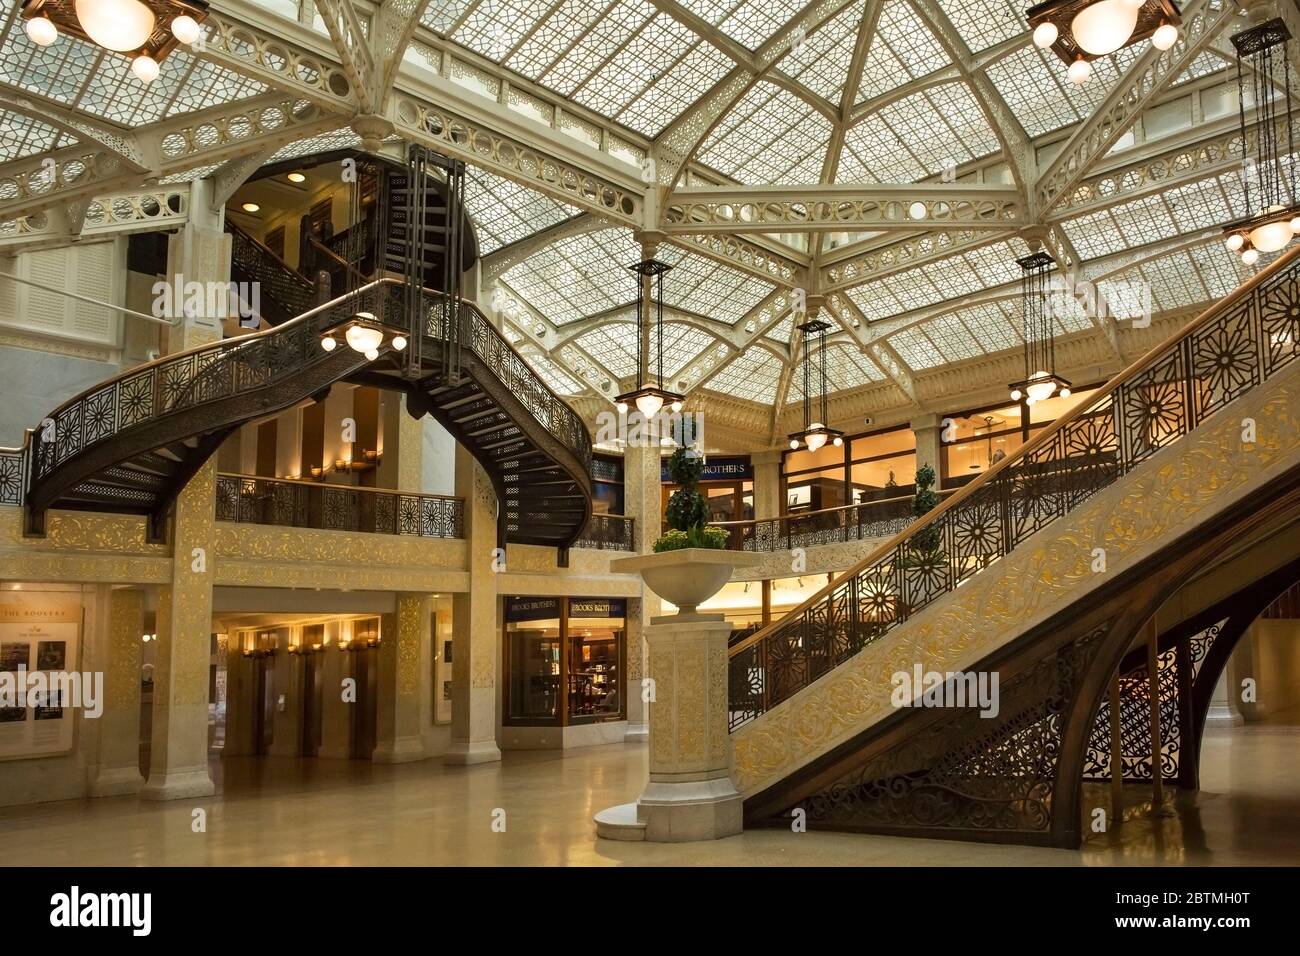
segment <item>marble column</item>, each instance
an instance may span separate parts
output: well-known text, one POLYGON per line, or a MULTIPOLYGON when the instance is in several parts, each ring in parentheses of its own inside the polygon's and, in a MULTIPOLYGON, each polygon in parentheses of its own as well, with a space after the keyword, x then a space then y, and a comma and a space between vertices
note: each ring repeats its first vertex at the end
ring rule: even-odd
MULTIPOLYGON (((932 467, 936 476, 935 489, 942 487, 942 419, 936 414, 927 414, 914 419, 910 423, 916 439, 916 458, 918 470, 925 465, 932 467)), ((913 476, 906 476, 906 480, 900 480, 901 485, 910 483, 913 476)))
POLYGON ((377 763, 400 763, 424 759, 428 756, 424 744, 423 729, 428 717, 428 681, 422 678, 430 669, 432 595, 402 592, 397 595, 396 613, 383 615, 381 622, 381 640, 379 650, 377 742, 372 758, 377 763))
POLYGON ((464 448, 456 446, 456 493, 465 500, 465 533, 469 579, 468 592, 453 595, 452 721, 450 746, 443 760, 450 764, 471 764, 501 760, 497 739, 497 679, 501 629, 497 614, 500 606, 494 567, 501 567, 496 551, 497 500, 488 475, 464 448))
POLYGON ((107 607, 107 614, 96 615, 97 633, 90 645, 95 652, 88 669, 104 672, 104 697, 103 712, 95 723, 96 737, 94 767, 90 782, 91 796, 109 796, 138 793, 144 783, 140 770, 140 717, 142 638, 144 619, 144 594, 141 590, 98 585, 96 598, 97 610, 107 607))
POLYGON ((184 314, 184 322, 166 331, 166 352, 173 353, 221 339, 228 323, 233 334, 240 333, 237 317, 228 322, 227 296, 204 296, 204 308, 194 312, 184 309, 185 296, 175 294, 183 291, 186 283, 197 282, 207 289, 209 283, 218 283, 227 289, 230 278, 231 240, 223 228, 224 210, 213 211, 210 206, 213 186, 212 180, 205 179, 192 182, 188 222, 171 235, 168 245, 167 279, 173 290, 172 315, 184 314), (206 310, 210 300, 219 307, 211 314, 206 310))
POLYGON ((150 773, 141 795, 147 799, 161 800, 211 795, 215 789, 208 770, 208 706, 210 647, 212 622, 215 461, 209 460, 181 492, 174 508, 172 580, 159 588, 153 700, 153 718, 150 773))
POLYGON ((423 420, 414 418, 407 412, 405 395, 395 391, 384 391, 380 397, 380 417, 383 442, 382 457, 376 476, 377 486, 407 492, 419 492, 422 487, 423 453, 423 420))
POLYGON ((782 514, 781 486, 781 471, 782 453, 779 449, 753 453, 751 457, 754 476, 754 516, 757 521, 777 518, 782 514))
MULTIPOLYGON (((624 511, 634 519, 634 547, 637 554, 651 553, 654 541, 661 535, 662 517, 661 455, 656 441, 650 441, 647 447, 627 447, 624 458, 624 511)), ((661 603, 658 597, 644 588, 642 597, 628 601, 626 624, 627 628, 627 723, 626 740, 646 740, 649 729, 643 682, 647 675, 645 665, 646 654, 644 635, 652 617, 661 611, 661 603)))

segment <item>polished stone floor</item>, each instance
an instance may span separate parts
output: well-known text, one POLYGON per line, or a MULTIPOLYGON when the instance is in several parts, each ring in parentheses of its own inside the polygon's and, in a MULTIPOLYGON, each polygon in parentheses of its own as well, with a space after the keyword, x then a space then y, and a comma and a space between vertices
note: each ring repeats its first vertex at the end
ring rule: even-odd
POLYGON ((645 745, 611 745, 572 752, 509 752, 502 764, 450 769, 435 761, 395 766, 346 761, 234 758, 217 767, 221 797, 154 805, 127 798, 74 801, 0 810, 0 861, 8 865, 663 865, 919 865, 1300 864, 1300 733, 1207 733, 1201 793, 1179 797, 1177 815, 1154 822, 1139 788, 1129 788, 1129 820, 1074 851, 846 834, 755 831, 712 844, 668 845, 628 844, 595 840, 591 818, 597 810, 635 798, 645 774, 645 745), (206 833, 192 832, 192 810, 207 809, 206 833), (504 810, 505 832, 493 832, 496 810, 504 810))

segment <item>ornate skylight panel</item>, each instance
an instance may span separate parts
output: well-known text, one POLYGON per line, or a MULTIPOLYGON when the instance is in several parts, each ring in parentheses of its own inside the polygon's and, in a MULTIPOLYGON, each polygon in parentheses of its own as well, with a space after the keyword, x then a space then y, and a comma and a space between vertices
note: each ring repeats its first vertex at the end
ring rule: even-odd
POLYGON ((857 162, 841 163, 838 180, 847 183, 860 179, 863 172, 879 182, 911 182, 940 173, 949 162, 966 162, 996 151, 1000 146, 974 99, 963 84, 950 84, 933 90, 917 93, 889 104, 847 132, 844 149, 852 151, 857 162))
POLYGON ((737 321, 772 291, 773 286, 738 271, 676 248, 660 250, 660 258, 675 267, 664 276, 664 291, 666 303, 730 323, 737 321))
POLYGON ((923 327, 924 333, 948 362, 957 362, 967 359, 977 357, 996 350, 981 342, 962 322, 958 314, 949 314, 926 321, 923 327))
POLYGON ((735 40, 752 49, 756 48, 792 19, 804 5, 803 0, 680 0, 682 6, 701 17, 735 40))
POLYGON ((1149 283, 1155 310, 1165 310, 1200 304, 1209 300, 1210 293, 1200 278, 1194 262, 1186 252, 1180 252, 1146 261, 1135 272, 1130 272, 1125 278, 1134 279, 1140 278, 1149 283))
POLYGON ((536 80, 597 21, 610 4, 589 0, 565 0, 553 11, 549 11, 534 33, 523 40, 515 51, 506 58, 506 65, 532 79, 536 80))
MULTIPOLYGON (((669 380, 678 375, 685 366, 702 355, 716 340, 713 336, 696 327, 684 324, 664 322, 663 331, 664 379, 669 380)), ((656 373, 658 369, 652 369, 652 374, 656 373)))
POLYGON ((1023 338, 1018 329, 1018 313, 1007 302, 982 303, 962 310, 957 314, 961 322, 986 353, 992 354, 1009 349, 1020 348, 1023 344, 1023 338))
POLYGON ((196 181, 212 175, 226 163, 223 162, 192 168, 159 179, 159 184, 164 186, 196 181))
POLYGON ((475 225, 482 255, 579 214, 579 210, 510 181, 469 165, 466 177, 466 206, 475 225))
POLYGON ((789 344, 794 323, 793 316, 788 315, 765 334, 765 338, 784 346, 789 344))
POLYGON ((1252 274, 1252 270, 1242 264, 1238 255, 1228 252, 1217 239, 1189 250, 1187 254, 1191 257, 1200 276, 1206 287, 1211 300, 1219 299, 1229 294, 1252 274))
POLYGON ((847 296, 867 321, 874 321, 901 313, 905 308, 881 282, 865 284, 846 291, 847 296))
POLYGON ((1103 210, 1098 212, 1078 217, 1062 224, 1062 228, 1081 257, 1086 260, 1092 259, 1118 251, 1125 248, 1124 240, 1118 233, 1118 227, 1107 211, 1103 210))
MULTIPOLYGON (((73 105, 79 96, 81 89, 103 55, 97 48, 70 37, 48 48, 40 48, 30 41, 21 27, 14 24, 10 30, 0 51, 0 79, 68 105, 73 105)), ((129 68, 124 60, 120 60, 121 72, 129 74, 129 68)))
POLYGON ((0 162, 6 162, 76 144, 76 139, 33 118, 17 112, 0 111, 0 162))
POLYGON ((925 97, 943 118, 972 158, 983 157, 998 151, 1001 145, 975 98, 965 84, 948 84, 926 92, 925 97))
POLYGON ((738 398, 763 404, 770 404, 774 401, 776 388, 785 363, 777 356, 762 346, 751 346, 705 384, 707 389, 738 398))
POLYGON ((1023 15, 1026 3, 1009 0, 939 0, 940 5, 955 28, 972 52, 977 52, 1017 36, 1028 34, 1023 15))
MULTIPOLYGON (((643 90, 615 118, 625 125, 653 138, 677 116, 696 101, 731 69, 732 61, 708 43, 699 42, 653 84, 643 90)), ((656 74, 652 70, 650 80, 656 74)))
POLYGON ((541 77, 541 82, 565 96, 570 96, 622 48, 643 26, 653 16, 653 9, 640 0, 620 0, 541 77))
POLYGON ((1240 179, 1234 174, 1226 174, 1216 178, 1188 184, 1166 191, 1163 195, 1165 203, 1172 213, 1180 232, 1186 233, 1201 229, 1209 229, 1238 217, 1229 201, 1229 196, 1240 195, 1240 179))
POLYGON ((882 9, 864 68, 864 74, 857 98, 859 102, 866 100, 938 70, 950 62, 938 41, 905 0, 890 0, 882 9))
MULTIPOLYGON (((628 378, 636 375, 636 327, 632 321, 614 323, 612 316, 610 323, 602 325, 585 332, 575 340, 579 346, 612 373, 622 378, 628 378)), ((627 318, 634 319, 634 312, 628 311, 627 318)))
POLYGON ((862 3, 850 3, 842 12, 805 39, 801 47, 790 52, 778 62, 777 67, 808 87, 815 93, 838 106, 852 58, 864 9, 862 3))
POLYGON ((273 163, 288 159, 341 149, 356 148, 360 147, 360 137, 350 128, 345 128, 321 134, 289 144, 279 150, 269 159, 267 163, 273 163))
POLYGON ((525 356, 528 362, 548 386, 557 394, 567 396, 578 395, 585 391, 585 386, 573 377, 547 356, 537 353, 532 353, 525 356))
POLYGON ((1010 111, 1031 137, 1077 122, 1081 118, 1065 94, 1062 83, 1055 74, 1064 72, 1064 65, 1054 59, 1055 67, 1049 67, 1037 49, 1031 46, 1027 46, 988 66, 986 74, 1005 101, 1010 111))
POLYGON ((945 358, 931 340, 918 328, 913 326, 892 335, 887 340, 907 366, 915 370, 923 370, 945 364, 945 358))
POLYGON ((265 84, 243 76, 211 62, 197 59, 178 49, 172 53, 163 64, 164 68, 175 58, 181 63, 190 62, 194 67, 185 77, 167 111, 169 116, 197 111, 261 95, 270 89, 265 84))
POLYGON ((624 268, 640 259, 640 247, 626 230, 610 229, 562 239, 508 270, 504 276, 507 282, 523 299, 558 326, 622 304, 635 297, 635 280, 624 268))
POLYGON ((421 16, 420 23, 438 33, 445 35, 462 15, 480 0, 429 0, 421 16))
POLYGON ((530 0, 481 0, 462 20, 451 36, 455 41, 499 63, 524 37, 547 11, 548 4, 530 0))
POLYGON ((883 380, 884 376, 877 366, 856 346, 841 343, 827 346, 827 363, 828 389, 839 390, 856 387, 869 383, 883 380))
POLYGON ((1210 74, 1226 68, 1229 64, 1220 56, 1210 51, 1203 51, 1197 55, 1189 66, 1176 79, 1171 85, 1176 86, 1210 74))
POLYGON ((774 183, 814 183, 819 180, 822 162, 831 130, 830 122, 796 96, 773 84, 759 83, 749 90, 738 105, 714 130, 700 151, 700 161, 746 184, 755 185, 774 183))

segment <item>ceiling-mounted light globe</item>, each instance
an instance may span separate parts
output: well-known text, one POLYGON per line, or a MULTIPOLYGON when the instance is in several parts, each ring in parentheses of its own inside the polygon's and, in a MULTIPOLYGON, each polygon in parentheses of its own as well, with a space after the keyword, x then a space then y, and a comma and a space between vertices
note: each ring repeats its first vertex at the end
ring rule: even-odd
POLYGON ((1140 4, 1137 8, 1124 0, 1101 0, 1084 8, 1072 19, 1071 34, 1078 46, 1091 55, 1098 56, 1109 54, 1118 50, 1128 42, 1136 28, 1140 4))
POLYGON ((927 209, 924 203, 920 201, 913 201, 908 208, 908 214, 911 219, 919 221, 927 217, 927 209))
POLYGON ((1081 85, 1087 81, 1091 74, 1091 67, 1087 60, 1081 59, 1076 59, 1069 67, 1067 71, 1068 80, 1075 85, 1081 85))
POLYGON ((826 444, 828 437, 824 431, 820 431, 825 427, 820 423, 815 423, 810 426, 808 431, 805 435, 805 440, 809 450, 814 452, 818 450, 826 444))
POLYGON ((842 447, 843 443, 843 438, 840 436, 836 436, 833 440, 832 444, 836 447, 842 447))
POLYGON ((1268 223, 1258 226, 1250 231, 1250 240, 1252 245, 1261 252, 1273 252, 1284 248, 1290 241, 1294 235, 1290 221, 1283 220, 1268 223))
POLYGON ((302 183, 307 179, 306 175, 300 172, 289 172, 286 177, 289 181, 298 184, 302 183))
POLYGON ((1068 398, 1072 394, 1072 390, 1067 387, 1062 387, 1059 394, 1061 398, 1068 398))
POLYGON ((1010 395, 1011 400, 1015 401, 1019 401, 1022 396, 1022 393, 1020 389, 1016 388, 1011 390, 1010 395))
POLYGON ((27 37, 34 43, 43 47, 53 44, 58 38, 58 29, 51 20, 44 16, 37 16, 25 21, 24 28, 27 37))
POLYGON ((401 335, 395 335, 391 341, 392 347, 397 351, 401 351, 405 349, 408 343, 406 337, 401 335))
POLYGON ((159 76, 160 68, 158 62, 153 58, 147 55, 140 55, 131 61, 131 72, 143 83, 150 83, 159 76))
POLYGON ((377 349, 370 349, 364 353, 367 360, 372 361, 376 360, 379 355, 377 349))
POLYGON ((652 418, 660 411, 664 404, 662 396, 651 393, 647 393, 636 397, 635 402, 637 408, 645 418, 652 418))
POLYGON ((1300 234, 1300 216, 1297 217, 1290 220, 1290 224, 1293 234, 1300 234))
POLYGON ((671 403, 671 408, 674 413, 680 413, 683 407, 682 401, 675 401, 671 403))
POLYGON ((156 19, 152 10, 139 0, 76 0, 75 7, 77 18, 82 28, 94 42, 107 49, 119 52, 131 52, 142 48, 154 31, 156 19))
POLYGON ((327 352, 333 351, 337 345, 337 340, 330 335, 327 335, 321 338, 321 347, 327 352))
POLYGON ((1173 24, 1167 23, 1163 23, 1156 29, 1151 38, 1152 45, 1157 49, 1164 51, 1173 47, 1178 39, 1178 30, 1173 24))
POLYGON ((796 439, 791 439, 789 443, 790 450, 797 450, 799 447, 799 441, 796 439))
POLYGON ((193 44, 200 36, 200 27, 197 20, 183 13, 172 20, 171 31, 178 41, 185 44, 193 44))
POLYGON ((1259 251, 1253 248, 1249 248, 1242 252, 1241 257, 1243 263, 1248 266, 1254 265, 1259 260, 1259 251))
POLYGON ((627 403, 622 401, 616 402, 616 409, 621 415, 625 414, 629 411, 629 407, 627 403))
POLYGON ((1050 48, 1056 41, 1059 35, 1059 30, 1055 23, 1048 22, 1042 22, 1034 29, 1032 37, 1034 45, 1042 49, 1050 48))
POLYGON ((359 324, 352 324, 345 332, 346 341, 353 350, 362 353, 367 353, 377 350, 383 339, 383 333, 379 329, 359 324))
POLYGON ((1241 248, 1244 244, 1244 237, 1239 233, 1232 233, 1227 239, 1225 244, 1228 250, 1235 252, 1241 248))

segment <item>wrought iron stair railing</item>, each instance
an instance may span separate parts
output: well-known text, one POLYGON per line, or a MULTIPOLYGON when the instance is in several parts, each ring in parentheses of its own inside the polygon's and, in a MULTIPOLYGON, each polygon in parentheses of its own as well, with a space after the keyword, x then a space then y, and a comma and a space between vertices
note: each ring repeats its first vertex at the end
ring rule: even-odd
POLYGON ((850 570, 782 618, 730 649, 730 726, 734 730, 787 699, 998 560, 1048 524, 1066 514, 1300 357, 1300 250, 1291 250, 1120 374, 1083 403, 882 545, 850 570))
POLYGON ((269 324, 279 324, 308 310, 316 301, 316 284, 295 270, 249 233, 227 220, 224 227, 232 236, 231 264, 233 276, 239 281, 257 283, 259 299, 271 307, 261 309, 269 324))
MULTIPOLYGON (((798 514, 790 514, 768 519, 713 522, 709 523, 728 532, 728 548, 734 550, 769 552, 841 542, 887 537, 898 533, 914 521, 912 496, 899 496, 798 514)), ((941 498, 953 494, 953 489, 938 492, 941 498)))
POLYGON ((634 529, 635 518, 611 514, 594 514, 573 547, 596 550, 635 551, 634 529))

